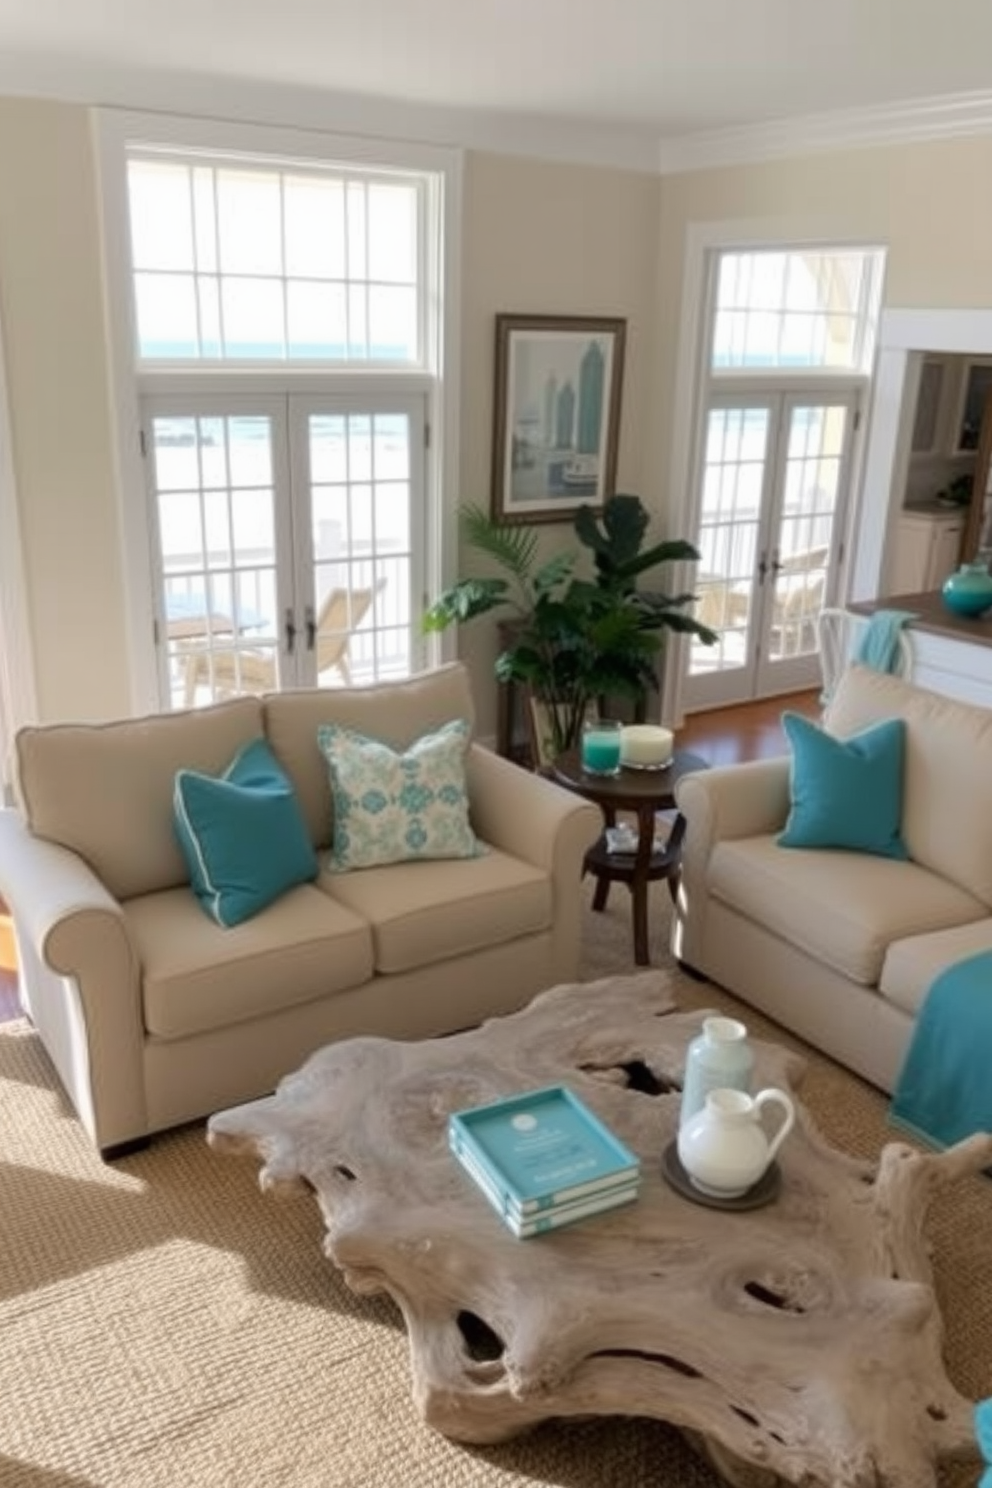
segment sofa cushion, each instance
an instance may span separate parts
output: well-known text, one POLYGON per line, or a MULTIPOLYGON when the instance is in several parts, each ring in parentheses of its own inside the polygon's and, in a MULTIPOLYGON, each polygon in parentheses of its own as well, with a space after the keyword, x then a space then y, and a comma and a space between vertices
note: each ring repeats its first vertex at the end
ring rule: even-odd
POLYGON ((219 778, 185 768, 177 772, 174 797, 175 828, 188 865, 193 892, 204 911, 222 926, 229 927, 245 921, 294 886, 317 878, 318 862, 291 785, 265 740, 260 738, 243 747, 219 778))
POLYGON ((186 767, 215 775, 220 774, 240 747, 262 733, 262 703, 256 698, 241 698, 206 708, 98 724, 50 725, 20 729, 16 739, 18 789, 27 823, 35 834, 79 853, 118 900, 187 883, 187 868, 173 829, 173 794, 176 771, 186 767))
POLYGON ((370 923, 373 937, 375 970, 380 973, 403 972, 550 929, 554 902, 548 874, 494 848, 480 859, 402 863, 351 874, 322 874, 319 887, 370 923))
POLYGON ((327 767, 317 744, 317 728, 325 723, 354 729, 403 750, 415 739, 450 720, 465 719, 473 729, 475 716, 467 670, 461 663, 453 663, 396 683, 379 683, 369 687, 308 689, 269 694, 264 699, 265 733, 276 755, 292 781, 314 846, 327 846, 331 839, 332 803, 327 767))
POLYGON ((888 949, 882 969, 879 990, 884 997, 913 1017, 917 1016, 930 987, 938 975, 951 965, 984 951, 992 950, 992 917, 988 917, 951 929, 909 936, 894 942, 888 949))
POLYGON ((468 723, 455 719, 400 750, 364 734, 332 724, 318 727, 318 744, 329 768, 333 806, 333 833, 328 865, 332 872, 344 872, 405 861, 476 857, 484 852, 470 826, 465 761, 469 738, 468 723))
POLYGON ((877 986, 889 944, 908 934, 951 927, 986 918, 987 908, 970 895, 914 863, 854 852, 780 848, 772 835, 723 841, 716 845, 708 869, 708 885, 714 897, 847 978, 865 986, 877 986))
POLYGON ((833 733, 843 738, 885 718, 902 717, 907 724, 902 835, 913 860, 992 906, 992 710, 949 699, 874 670, 854 665, 845 670, 826 712, 825 725, 833 733))
POLYGON ((803 716, 787 711, 781 720, 792 749, 790 776, 790 810, 786 825, 778 840, 779 846, 853 850, 905 860, 908 855, 899 830, 902 815, 905 724, 900 718, 883 721, 845 740, 837 739, 803 716))
POLYGON ((204 915, 187 887, 133 899, 124 905, 124 915, 140 961, 145 1025, 150 1036, 173 1040, 241 1022, 360 985, 372 977, 372 939, 369 927, 346 906, 329 900, 317 887, 306 885, 294 889, 242 925, 225 930, 204 915))

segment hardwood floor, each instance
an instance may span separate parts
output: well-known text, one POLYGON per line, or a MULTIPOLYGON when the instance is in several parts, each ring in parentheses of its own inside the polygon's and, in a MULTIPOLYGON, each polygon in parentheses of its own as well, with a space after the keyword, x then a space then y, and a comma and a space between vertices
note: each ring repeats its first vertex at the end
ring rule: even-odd
MULTIPOLYGON (((817 692, 811 691, 690 715, 676 734, 677 746, 698 752, 713 766, 785 754, 788 748, 781 724, 781 712, 791 710, 815 718, 820 710, 817 692)), ((0 1022, 20 1016, 16 973, 0 966, 0 1022)))
POLYGON ((676 734, 676 747, 693 750, 714 766, 788 754, 789 749, 781 723, 781 714, 788 710, 813 718, 819 717, 820 707, 818 691, 808 691, 731 707, 690 714, 676 734))

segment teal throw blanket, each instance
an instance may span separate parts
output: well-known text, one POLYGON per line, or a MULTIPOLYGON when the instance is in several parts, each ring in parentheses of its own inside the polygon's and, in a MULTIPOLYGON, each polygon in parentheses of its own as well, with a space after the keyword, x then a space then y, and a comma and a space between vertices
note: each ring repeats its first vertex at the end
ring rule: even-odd
POLYGON ((982 951, 947 968, 934 980, 921 1009, 889 1112, 889 1120, 932 1147, 945 1148, 977 1132, 992 1131, 992 951, 982 951))
POLYGON ((890 609, 882 609, 873 614, 859 636, 853 660, 877 670, 890 673, 897 672, 900 656, 899 633, 905 624, 916 617, 913 612, 890 609))

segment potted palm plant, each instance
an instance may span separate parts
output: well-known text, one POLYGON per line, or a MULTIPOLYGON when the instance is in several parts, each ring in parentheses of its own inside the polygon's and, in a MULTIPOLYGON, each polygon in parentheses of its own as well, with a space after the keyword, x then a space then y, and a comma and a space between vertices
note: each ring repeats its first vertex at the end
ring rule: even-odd
POLYGON ((608 499, 599 518, 590 506, 578 509, 573 524, 577 539, 592 558, 592 577, 576 574, 581 550, 564 551, 542 561, 534 529, 498 521, 477 506, 464 506, 459 515, 465 543, 494 562, 501 574, 463 578, 437 598, 424 617, 424 630, 437 631, 505 606, 515 620, 513 643, 496 658, 496 678, 526 684, 547 718, 549 750, 556 754, 576 745, 586 713, 602 699, 630 699, 639 706, 659 684, 660 658, 667 632, 693 634, 709 645, 718 636, 686 611, 696 596, 638 587, 640 577, 666 563, 699 559, 698 550, 685 540, 664 541, 645 547, 649 516, 638 496, 618 494, 608 499))

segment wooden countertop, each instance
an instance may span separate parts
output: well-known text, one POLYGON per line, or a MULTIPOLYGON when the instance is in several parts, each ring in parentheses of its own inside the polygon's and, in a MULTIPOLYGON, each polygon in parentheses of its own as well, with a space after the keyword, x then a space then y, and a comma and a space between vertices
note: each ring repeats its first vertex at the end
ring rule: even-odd
POLYGON ((944 605, 939 591, 910 594, 901 594, 870 601, 851 602, 846 606, 852 613, 869 616, 884 608, 913 612, 915 618, 907 623, 907 628, 992 648, 992 611, 980 618, 968 618, 956 615, 944 605))

